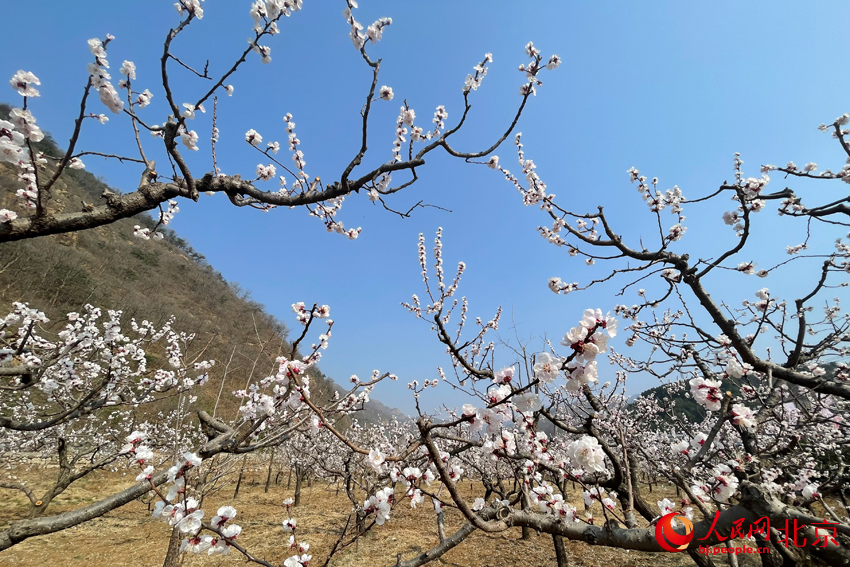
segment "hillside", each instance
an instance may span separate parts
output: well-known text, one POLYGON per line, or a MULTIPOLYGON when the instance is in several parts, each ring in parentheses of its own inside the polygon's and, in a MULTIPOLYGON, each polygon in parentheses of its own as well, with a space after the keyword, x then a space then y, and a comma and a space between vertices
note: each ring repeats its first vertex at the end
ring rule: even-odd
MULTIPOLYGON (((79 310, 87 303, 106 309, 122 310, 125 322, 135 318, 160 323, 173 316, 175 330, 197 333, 193 350, 217 361, 210 375, 210 381, 199 394, 199 406, 211 409, 222 386, 225 393, 244 388, 249 380, 256 381, 272 372, 275 358, 288 349, 286 327, 236 284, 227 282, 205 259, 174 231, 166 228, 164 241, 146 241, 133 237, 133 226, 137 224, 154 228, 153 218, 146 214, 92 230, 3 244, 0 248, 0 309, 8 309, 13 301, 24 301, 44 311, 51 320, 49 328, 62 327, 65 313, 79 310)), ((104 190, 121 191, 105 184, 88 171, 67 169, 53 189, 49 207, 56 211, 80 209, 81 202, 99 204, 104 190)), ((15 193, 19 186, 16 167, 0 162, 0 207, 20 211, 15 193)), ((372 401, 358 419, 372 422, 403 416, 401 412, 372 401)), ((334 392, 343 389, 316 369, 313 374, 313 393, 324 401, 334 392)), ((236 399, 225 395, 219 405, 218 415, 233 417, 238 406, 236 399)), ((52 156, 62 153, 48 134, 36 148, 52 156)), ((0 118, 7 119, 10 107, 0 103, 0 118)))
MULTIPOLYGON (((699 423, 706 417, 706 409, 695 401, 690 394, 690 388, 676 383, 657 386, 642 392, 640 396, 661 400, 661 405, 669 408, 670 414, 680 417, 684 422, 699 423)), ((739 380, 725 379, 723 383, 723 389, 732 393, 734 399, 740 399, 741 389, 744 384, 739 380)), ((822 366, 827 373, 823 376, 827 379, 834 379, 839 370, 837 362, 828 362, 822 366)), ((745 378, 751 386, 758 386, 758 380, 745 378)), ((669 416, 663 415, 662 420, 669 422, 673 421, 669 416)))

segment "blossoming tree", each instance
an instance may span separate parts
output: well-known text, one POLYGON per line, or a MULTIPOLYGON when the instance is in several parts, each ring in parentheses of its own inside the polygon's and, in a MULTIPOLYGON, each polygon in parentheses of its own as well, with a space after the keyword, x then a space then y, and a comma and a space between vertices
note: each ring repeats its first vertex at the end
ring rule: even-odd
MULTIPOLYGON (((232 394, 241 401, 239 416, 227 422, 197 408, 197 427, 173 427, 161 440, 134 421, 129 408, 169 395, 190 396, 188 389, 203 383, 209 362, 186 361, 178 334, 133 324, 141 339, 125 337, 118 313, 98 328, 99 311, 71 315, 68 327, 54 340, 37 331, 44 315, 22 304, 5 320, 1 366, 4 443, 57 455, 61 472, 53 496, 34 496, 23 484, 4 486, 27 493, 36 513, 0 532, 0 549, 95 518, 145 494, 154 494, 153 514, 182 536, 181 552, 211 554, 237 552, 258 565, 274 565, 242 546, 236 508, 225 504, 213 515, 203 511, 199 475, 205 460, 278 448, 292 466, 311 466, 325 479, 343 483, 353 509, 325 563, 368 530, 392 529, 393 511, 401 504, 433 506, 440 544, 413 558, 386 558, 386 563, 414 567, 435 560, 477 531, 494 533, 522 527, 551 535, 560 566, 568 564, 563 539, 645 552, 664 551, 654 526, 660 516, 675 512, 694 530, 684 548, 698 566, 715 564, 696 547, 748 539, 771 551, 759 557, 764 565, 850 564, 850 521, 844 499, 850 369, 847 364, 850 319, 825 292, 846 285, 850 251, 843 235, 849 210, 846 197, 812 206, 792 189, 768 190, 771 173, 835 183, 850 182, 850 163, 818 174, 816 165, 763 166, 761 177, 747 177, 736 154, 733 180, 706 197, 688 200, 677 186, 664 192, 635 169, 629 171, 659 232, 654 243, 621 234, 602 208, 590 213, 574 212, 550 193, 515 135, 521 176, 513 175, 493 153, 513 130, 543 68, 559 66, 557 55, 547 59, 529 42, 519 108, 502 137, 482 152, 460 152, 448 143, 469 113, 469 98, 487 72, 488 54, 461 87, 465 110, 455 127, 447 128, 445 107, 436 109, 432 131, 417 126, 414 110, 401 106, 390 162, 363 169, 371 104, 393 99, 392 88, 378 86, 380 63, 367 55, 366 44, 378 41, 391 20, 380 19, 362 31, 349 0, 344 14, 354 44, 373 73, 362 115, 362 145, 338 179, 328 185, 308 174, 291 114, 284 117, 293 166, 277 162, 278 142, 263 146, 261 133, 249 129, 244 140, 265 156, 251 179, 211 172, 193 175, 181 151, 199 149, 199 135, 189 126, 213 99, 211 154, 215 161, 215 95, 234 93, 228 81, 252 52, 268 62, 271 50, 261 42, 278 31, 278 22, 301 8, 300 0, 259 0, 251 6, 255 36, 233 66, 215 80, 179 59, 171 48, 181 31, 204 16, 200 0, 179 0, 180 23, 165 37, 160 86, 172 112, 161 125, 141 116, 153 93, 135 88, 136 66, 126 60, 118 90, 111 83, 105 49, 113 38, 89 41, 94 58, 69 150, 62 156, 39 155, 32 147, 42 136, 29 107, 39 82, 32 73, 20 71, 11 81, 25 101, 0 128, 0 152, 21 171, 19 196, 28 216, 0 210, 0 240, 14 240, 94 227, 161 206, 159 224, 168 224, 181 197, 196 200, 204 193, 224 192, 234 205, 263 209, 303 205, 331 230, 356 238, 358 232, 335 220, 344 196, 363 188, 376 202, 412 184, 428 153, 437 150, 496 169, 519 191, 526 206, 539 205, 547 219, 541 235, 589 264, 612 265, 609 275, 583 284, 550 279, 549 288, 561 295, 625 277, 621 294, 635 290, 639 303, 584 310, 557 346, 547 342, 536 352, 525 345, 508 351, 491 338, 502 316, 469 322, 469 303, 457 295, 465 264, 447 278, 438 231, 431 272, 423 236, 418 250, 425 289, 403 306, 430 326, 448 354, 450 371, 439 369, 433 380, 408 383, 418 409, 415 423, 344 427, 347 419, 367 402, 373 387, 393 374, 376 372, 365 382, 353 376, 351 391, 323 404, 312 397, 307 373, 330 342, 332 323, 329 306, 293 304, 293 312, 303 331, 265 379, 232 394), (144 169, 138 189, 77 213, 50 210, 50 190, 65 168, 83 166, 76 142, 86 118, 107 119, 87 110, 87 98, 94 91, 111 112, 125 116, 133 128, 140 157, 114 156, 144 169), (786 219, 835 237, 834 249, 814 250, 819 238, 788 246, 789 261, 758 270, 747 246, 772 200, 786 219), (83 508, 48 516, 43 512, 52 497, 87 470, 121 465, 138 473, 137 484, 83 508), (717 220, 735 233, 735 245, 704 257, 686 251, 686 209, 729 196, 734 206, 717 220), (790 301, 774 296, 768 287, 754 286, 739 308, 731 307, 717 274, 764 277, 812 260, 819 264, 804 292, 790 301), (677 400, 696 404, 698 418, 691 419, 657 396, 628 397, 627 377, 638 372, 658 377, 677 400), (182 104, 168 82, 171 70, 196 74, 214 84, 202 98, 182 104), (169 344, 171 369, 147 369, 141 344, 163 339, 169 344), (172 167, 170 176, 157 171, 141 141, 143 129, 160 139, 172 167), (420 406, 420 393, 439 386, 464 401, 436 412, 420 406), (682 493, 681 501, 649 501, 644 477, 664 478, 682 493), (454 534, 446 534, 442 513, 455 508, 466 521, 454 534), (624 329, 635 356, 615 351, 608 342, 624 329), (277 192, 257 189, 280 169, 286 173, 277 192), (458 489, 463 478, 478 482, 474 497, 458 489), (103 441, 94 448, 68 440, 91 435, 103 441), (76 468, 73 455, 91 455, 91 466, 76 468), (675 225, 663 231, 662 210, 673 213, 675 225), (410 178, 394 186, 390 176, 400 171, 410 178), (618 369, 606 372, 599 363, 606 358, 618 369)), ((286 567, 303 567, 314 559, 298 528, 297 509, 288 500, 281 529, 290 536, 286 567)), ((850 156, 846 114, 820 129, 832 133, 842 152, 850 156)), ((138 228, 135 235, 147 239, 158 233, 138 228)))
POLYGON ((106 52, 114 37, 87 41, 93 60, 88 66, 79 113, 65 154, 56 156, 39 152, 32 146, 45 136, 36 122, 33 105, 41 80, 31 71, 18 71, 9 83, 23 98, 22 108, 13 109, 10 121, 0 122, 0 157, 19 168, 20 189, 16 192, 27 215, 6 209, 0 210, 0 242, 97 227, 153 209, 159 209, 159 223, 153 230, 138 228, 135 235, 142 238, 161 237, 156 228, 169 222, 177 211, 177 197, 198 201, 202 195, 225 194, 234 206, 268 210, 279 207, 304 207, 329 229, 356 239, 360 229, 347 228, 336 218, 345 197, 362 189, 367 197, 391 210, 383 199, 416 183, 418 169, 434 151, 443 151, 454 157, 467 160, 488 155, 508 137, 540 82, 537 76, 544 67, 555 69, 561 62, 556 55, 545 61, 536 50, 527 49, 530 61, 521 67, 526 76, 515 115, 506 120, 505 133, 481 151, 465 152, 450 145, 451 137, 462 128, 471 108, 469 97, 481 85, 492 57, 488 52, 462 84, 463 110, 457 123, 449 126, 446 106, 438 105, 430 125, 420 125, 414 109, 405 102, 400 108, 389 161, 371 159, 368 154, 371 106, 394 100, 393 88, 378 85, 382 60, 372 60, 366 46, 377 43, 393 20, 383 17, 365 28, 354 18, 355 1, 348 1, 343 14, 353 43, 373 76, 365 88, 359 144, 343 171, 322 178, 309 174, 292 114, 286 113, 284 151, 291 153, 291 161, 279 161, 280 141, 264 142, 262 134, 253 128, 246 132, 243 140, 257 151, 261 163, 245 172, 230 175, 220 171, 216 154, 218 95, 233 96, 239 69, 251 57, 260 57, 263 63, 271 63, 271 47, 265 43, 281 31, 278 25, 301 10, 303 0, 274 0, 253 2, 249 13, 254 23, 248 46, 216 76, 210 74, 209 61, 201 73, 178 57, 180 35, 191 25, 199 25, 204 15, 203 0, 179 0, 175 5, 181 19, 165 35, 156 89, 131 60, 123 61, 116 89, 106 52), (51 193, 66 168, 84 168, 83 158, 91 155, 115 159, 139 169, 140 179, 137 189, 123 194, 105 193, 101 203, 86 204, 82 211, 60 211, 50 206, 51 193), (108 122, 110 117, 90 102, 95 93, 112 116, 130 122, 138 155, 121 155, 78 147, 81 130, 108 122), (210 85, 190 101, 174 87, 173 73, 193 74, 210 85), (210 150, 214 170, 199 172, 183 152, 199 151, 202 145, 210 150), (212 105, 209 145, 204 144, 193 126, 212 105), (153 96, 165 96, 169 114, 158 118, 145 115, 153 96), (157 168, 153 155, 163 155, 169 166, 157 168), (276 190, 263 189, 264 182, 279 181, 276 190), (144 142, 146 132, 155 140, 144 142))
MULTIPOLYGON (((434 561, 478 530, 493 533, 521 527, 551 534, 560 565, 568 564, 563 538, 631 550, 663 552, 654 524, 661 516, 676 512, 694 525, 685 547, 697 565, 715 565, 711 558, 698 552, 698 545, 732 545, 733 540, 748 539, 771 552, 760 556, 763 564, 836 565, 847 561, 847 509, 843 507, 846 397, 822 390, 843 386, 847 370, 843 362, 826 369, 830 358, 842 357, 848 322, 828 303, 824 320, 806 322, 804 336, 818 337, 799 348, 809 359, 796 366, 782 366, 805 380, 819 380, 817 387, 778 378, 771 365, 761 373, 727 337, 708 334, 694 307, 683 324, 669 311, 643 324, 639 312, 656 308, 651 300, 643 307, 616 307, 638 339, 664 353, 664 357, 631 358, 613 351, 608 343, 618 332, 618 318, 594 308, 586 310, 560 343, 530 356, 523 350, 514 365, 494 366, 497 346, 487 335, 498 329, 500 313, 488 322, 476 318, 473 331, 467 333, 468 302, 456 297, 464 264, 450 280, 444 274, 440 233, 434 247, 433 275, 429 273, 424 237, 418 246, 427 300, 415 296, 405 307, 430 324, 452 360, 451 372, 438 369, 438 379, 409 383, 419 415, 412 430, 378 427, 345 431, 307 398, 317 420, 311 430, 322 451, 306 456, 330 477, 344 478, 358 526, 349 531, 350 517, 328 559, 370 529, 391 529, 394 509, 406 500, 414 508, 430 500, 437 516, 438 545, 422 554, 394 563, 411 567, 434 561), (669 404, 650 396, 630 400, 624 391, 628 374, 637 372, 682 377, 670 383, 671 390, 687 388, 689 397, 704 410, 704 419, 688 421, 669 404), (458 409, 432 413, 419 406, 421 392, 447 386, 472 401, 458 409), (647 471, 666 479, 683 493, 681 500, 650 502, 642 476, 647 471), (467 522, 451 535, 439 519, 446 506, 457 509, 467 522), (606 384, 599 384, 599 358, 605 356, 621 367, 606 384), (463 478, 481 481, 480 496, 470 496, 459 488, 463 478), (699 328, 694 340, 672 334, 679 324, 699 328), (581 492, 580 500, 570 488, 575 484, 581 492)), ((731 328, 770 324, 781 334, 781 308, 771 311, 764 288, 757 293, 764 303, 754 312, 749 301, 731 328)), ((286 518, 282 529, 292 533, 291 546, 300 552, 287 560, 292 567, 310 562, 308 542, 297 536, 297 517, 286 518)), ((196 535, 185 544, 188 551, 215 553, 225 537, 196 535)), ((829 258, 829 269, 844 273, 841 255, 829 258)), ((264 565, 272 564, 237 547, 248 559, 264 565)), ((338 403, 337 410, 352 410, 348 397, 338 403)), ((752 352, 760 332, 744 340, 752 352)), ((659 278, 670 286, 670 274, 658 271, 659 278)), ((300 440, 290 448, 308 452, 300 440)), ((376 373, 367 388, 381 378, 376 373)), ((818 290, 828 285, 819 279, 818 290)))

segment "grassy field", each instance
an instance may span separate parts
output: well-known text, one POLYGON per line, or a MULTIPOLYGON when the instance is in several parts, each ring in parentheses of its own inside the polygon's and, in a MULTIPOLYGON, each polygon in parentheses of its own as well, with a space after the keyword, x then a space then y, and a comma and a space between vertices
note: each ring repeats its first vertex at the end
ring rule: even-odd
MULTIPOLYGON (((89 567, 157 567, 162 565, 171 529, 164 522, 151 518, 145 503, 135 502, 101 518, 59 533, 30 539, 0 554, 0 566, 34 565, 56 567, 84 566, 89 567)), ((244 527, 238 541, 255 555, 277 565, 292 554, 288 548, 288 535, 280 528, 286 512, 280 502, 293 493, 284 485, 271 487, 268 493, 264 493, 260 472, 253 477, 247 475, 237 499, 233 499, 232 486, 213 496, 204 505, 208 520, 220 504, 234 505, 239 512, 235 522, 244 527)), ((337 567, 393 566, 398 552, 406 560, 438 544, 435 515, 429 501, 415 510, 404 500, 396 508, 387 524, 376 527, 353 546, 337 554, 331 564, 337 567)), ((520 529, 516 529, 490 536, 478 531, 433 564, 457 567, 546 566, 556 564, 551 536, 533 534, 530 540, 520 541, 520 529)), ((310 543, 314 560, 310 565, 321 565, 340 532, 350 509, 350 504, 344 495, 318 482, 302 490, 302 504, 293 512, 301 539, 310 543)), ((651 554, 592 547, 583 543, 566 541, 572 566, 674 567, 693 564, 685 554, 651 554)), ((83 479, 57 500, 52 512, 78 507, 116 490, 115 475, 100 473, 83 479)), ((0 494, 3 523, 24 517, 27 504, 23 496, 4 490, 0 494)), ((229 556, 186 556, 182 565, 195 566, 246 565, 245 560, 234 549, 229 556)), ((451 534, 463 524, 460 514, 450 509, 446 514, 447 534, 451 534)), ((466 485, 463 490, 472 490, 474 486, 466 485)), ((132 481, 124 476, 126 485, 132 481)))

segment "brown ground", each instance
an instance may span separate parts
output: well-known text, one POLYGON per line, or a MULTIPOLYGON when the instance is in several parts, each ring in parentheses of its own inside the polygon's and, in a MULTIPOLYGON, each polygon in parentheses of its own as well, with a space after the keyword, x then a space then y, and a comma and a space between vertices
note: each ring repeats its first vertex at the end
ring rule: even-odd
MULTIPOLYGON (((144 503, 134 502, 101 518, 59 533, 27 540, 0 554, 0 566, 35 565, 53 567, 71 567, 77 565, 88 567, 158 567, 162 565, 171 529, 164 522, 151 518, 144 503)), ((219 505, 232 504, 239 510, 236 522, 244 528, 238 541, 255 555, 277 565, 292 554, 288 548, 288 535, 280 528, 285 512, 280 502, 293 493, 284 486, 273 486, 266 495, 258 475, 244 482, 238 498, 232 500, 232 486, 212 497, 204 506, 209 520, 219 505)), ((354 546, 337 554, 331 564, 335 567, 394 566, 397 552, 406 560, 437 544, 435 513, 426 498, 426 504, 413 511, 406 500, 397 506, 387 524, 375 527, 354 546)), ((490 536, 477 532, 433 564, 454 567, 556 566, 551 536, 533 534, 530 540, 521 542, 519 528, 505 533, 490 536)), ((301 538, 311 544, 312 565, 321 565, 345 522, 350 505, 345 497, 316 482, 312 487, 304 489, 302 505, 294 511, 301 538)), ((693 564, 685 554, 651 554, 594 547, 578 542, 566 541, 572 566, 676 567, 693 564)), ((90 476, 76 484, 52 505, 52 512, 78 507, 116 489, 115 481, 104 473, 90 476)), ((7 522, 25 516, 27 503, 22 496, 3 489, 0 493, 2 521, 7 522)), ((240 554, 232 549, 230 556, 186 556, 184 566, 227 566, 247 564, 240 554)), ((462 523, 460 514, 449 510, 446 514, 447 533, 451 535, 462 523)))

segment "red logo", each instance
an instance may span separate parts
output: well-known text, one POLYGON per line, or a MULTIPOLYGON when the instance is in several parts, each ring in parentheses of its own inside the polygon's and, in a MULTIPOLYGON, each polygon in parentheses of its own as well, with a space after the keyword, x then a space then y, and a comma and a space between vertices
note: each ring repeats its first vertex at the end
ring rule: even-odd
POLYGON ((694 529, 693 524, 689 519, 674 512, 665 515, 660 518, 656 525, 655 536, 657 541, 662 548, 671 552, 678 552, 686 549, 694 536, 694 529), (685 526, 685 534, 680 534, 673 530, 672 522, 675 518, 685 526))

